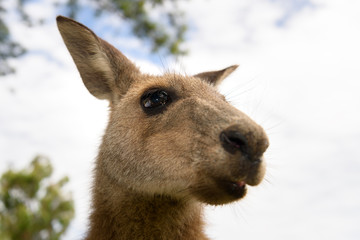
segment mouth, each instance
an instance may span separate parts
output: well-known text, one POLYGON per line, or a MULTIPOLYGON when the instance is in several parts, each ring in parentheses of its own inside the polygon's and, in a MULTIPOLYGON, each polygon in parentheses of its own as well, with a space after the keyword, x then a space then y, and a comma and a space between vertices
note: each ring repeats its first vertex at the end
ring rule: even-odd
POLYGON ((199 201, 212 205, 221 205, 237 201, 245 197, 247 193, 248 186, 256 186, 261 183, 265 173, 265 166, 261 161, 257 163, 245 165, 246 164, 240 165, 240 168, 236 168, 237 164, 234 166, 228 168, 226 174, 212 175, 206 175, 199 179, 196 185, 192 186, 192 191, 199 201))
POLYGON ((219 181, 218 183, 220 188, 221 188, 229 195, 235 199, 233 200, 243 198, 246 194, 247 190, 246 183, 245 181, 219 181))

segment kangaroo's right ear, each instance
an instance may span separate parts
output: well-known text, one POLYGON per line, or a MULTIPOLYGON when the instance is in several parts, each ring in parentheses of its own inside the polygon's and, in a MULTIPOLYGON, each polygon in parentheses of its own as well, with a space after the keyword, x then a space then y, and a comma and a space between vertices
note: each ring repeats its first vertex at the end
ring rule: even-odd
POLYGON ((205 72, 194 75, 194 76, 204 80, 214 86, 218 86, 222 81, 223 80, 235 70, 239 66, 237 65, 233 65, 231 66, 221 70, 215 71, 205 72))
POLYGON ((113 98, 114 94, 124 95, 131 84, 140 73, 137 67, 119 51, 114 47, 105 41, 98 37, 89 29, 85 26, 71 19, 61 16, 57 16, 57 24, 62 37, 79 71, 85 85, 91 94, 100 99, 107 99, 111 101, 113 98))

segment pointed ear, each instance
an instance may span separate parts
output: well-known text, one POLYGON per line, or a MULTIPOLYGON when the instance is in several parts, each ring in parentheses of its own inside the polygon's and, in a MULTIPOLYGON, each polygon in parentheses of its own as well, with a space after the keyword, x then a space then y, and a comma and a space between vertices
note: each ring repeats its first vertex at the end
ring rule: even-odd
POLYGON ((222 81, 223 80, 235 70, 238 66, 239 65, 233 65, 231 66, 226 68, 218 71, 213 71, 200 73, 195 75, 194 76, 202 79, 206 81, 215 86, 219 85, 222 81))
POLYGON ((58 28, 65 43, 75 63, 83 81, 89 92, 96 97, 100 99, 106 99, 111 100, 116 93, 121 95, 125 94, 131 84, 140 73, 137 67, 120 52, 114 47, 105 41, 98 37, 89 29, 85 26, 71 19, 61 16, 57 16, 57 22, 58 28))

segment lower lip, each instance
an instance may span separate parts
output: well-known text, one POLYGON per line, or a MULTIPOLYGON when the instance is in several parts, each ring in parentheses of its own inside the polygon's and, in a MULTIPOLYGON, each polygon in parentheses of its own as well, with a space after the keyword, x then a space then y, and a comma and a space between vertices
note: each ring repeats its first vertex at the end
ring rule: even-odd
POLYGON ((227 193, 236 198, 242 198, 246 193, 246 184, 244 181, 240 181, 238 182, 225 182, 224 185, 224 189, 225 189, 227 193))

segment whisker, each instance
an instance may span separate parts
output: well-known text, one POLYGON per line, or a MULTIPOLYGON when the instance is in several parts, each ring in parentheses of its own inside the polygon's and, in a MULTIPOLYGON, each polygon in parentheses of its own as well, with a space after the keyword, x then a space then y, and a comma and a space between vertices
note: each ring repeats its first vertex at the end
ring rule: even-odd
MULTIPOLYGON (((224 93, 224 96, 228 96, 234 93, 240 89, 241 89, 255 82, 256 78, 257 77, 255 77, 250 80, 246 82, 241 82, 236 85, 233 87, 232 87, 230 91, 224 93)), ((238 93, 235 94, 238 95, 238 93)), ((255 87, 250 87, 253 88, 255 87)))
MULTIPOLYGON (((224 94, 225 97, 229 102, 241 100, 238 98, 242 98, 244 94, 250 92, 254 90, 254 87, 251 88, 245 89, 240 92, 236 93, 237 94, 233 96, 229 95, 226 95, 224 94)), ((236 91, 238 90, 237 88, 236 91)))

